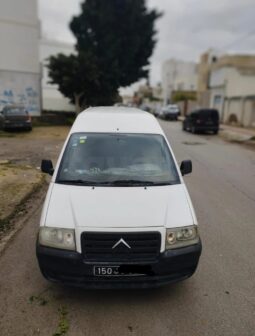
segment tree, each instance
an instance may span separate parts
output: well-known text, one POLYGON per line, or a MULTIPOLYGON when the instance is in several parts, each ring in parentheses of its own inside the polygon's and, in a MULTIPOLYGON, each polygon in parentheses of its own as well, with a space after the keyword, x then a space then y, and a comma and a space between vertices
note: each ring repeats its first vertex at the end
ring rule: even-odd
POLYGON ((156 20, 161 14, 154 10, 147 10, 145 0, 85 0, 81 6, 81 14, 73 18, 70 24, 70 27, 76 39, 76 54, 69 56, 61 54, 49 58, 48 66, 51 83, 57 84, 61 92, 73 102, 82 107, 90 105, 110 105, 117 99, 119 87, 125 87, 139 80, 148 76, 148 71, 149 59, 155 46, 156 41, 155 34, 156 36, 155 24, 156 20))
POLYGON ((191 100, 196 100, 197 96, 196 98, 196 92, 190 91, 177 91, 173 93, 172 97, 172 101, 175 102, 191 100))

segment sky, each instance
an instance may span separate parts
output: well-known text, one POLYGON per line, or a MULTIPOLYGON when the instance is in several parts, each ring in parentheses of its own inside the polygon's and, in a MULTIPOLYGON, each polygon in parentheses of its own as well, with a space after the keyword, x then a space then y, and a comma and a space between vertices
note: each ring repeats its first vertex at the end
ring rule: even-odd
MULTIPOLYGON (((151 59, 150 76, 151 84, 154 85, 161 81, 161 67, 163 62, 168 59, 173 58, 190 61, 198 62, 201 54, 210 48, 215 48, 221 53, 255 53, 255 0, 147 0, 148 8, 155 8, 165 14, 157 21, 156 27, 158 32, 157 37, 158 41, 151 59)), ((73 36, 69 30, 68 25, 73 15, 79 14, 81 0, 39 0, 39 14, 42 25, 42 36, 48 38, 73 43, 75 42, 73 36)), ((136 86, 132 88, 128 88, 125 93, 131 93, 136 86)))

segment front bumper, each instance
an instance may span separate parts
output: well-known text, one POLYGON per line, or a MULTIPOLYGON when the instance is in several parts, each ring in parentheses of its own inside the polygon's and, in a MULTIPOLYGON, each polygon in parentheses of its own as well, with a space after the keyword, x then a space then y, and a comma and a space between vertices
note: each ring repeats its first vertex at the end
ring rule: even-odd
POLYGON ((4 129, 9 130, 21 129, 25 129, 27 130, 32 129, 32 124, 31 122, 21 121, 16 121, 18 122, 14 122, 4 123, 4 129))
POLYGON ((142 288, 157 287, 182 280, 191 276, 196 270, 202 249, 201 241, 198 244, 183 248, 165 251, 158 259, 150 262, 136 262, 129 261, 127 262, 111 262, 107 263, 103 262, 89 262, 84 259, 83 255, 77 252, 61 250, 42 246, 37 243, 36 252, 41 271, 45 278, 51 281, 58 282, 68 285, 89 288, 142 288), (121 265, 128 266, 133 265, 137 268, 141 267, 141 269, 146 270, 146 274, 138 276, 124 276, 102 277, 93 275, 93 269, 95 265, 103 265, 108 266, 121 265))
POLYGON ((195 130, 199 132, 199 131, 210 132, 214 132, 219 130, 219 127, 216 125, 195 125, 194 128, 195 126, 195 130))

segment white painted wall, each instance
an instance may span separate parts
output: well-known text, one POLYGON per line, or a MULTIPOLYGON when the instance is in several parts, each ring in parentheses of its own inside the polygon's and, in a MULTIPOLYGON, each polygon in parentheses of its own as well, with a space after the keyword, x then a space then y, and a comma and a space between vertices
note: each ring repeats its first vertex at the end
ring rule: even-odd
POLYGON ((41 111, 40 102, 41 104, 40 91, 40 77, 39 48, 40 26, 37 10, 37 0, 0 0, 0 90, 0 111, 6 103, 23 103, 32 115, 39 115, 41 111))
POLYGON ((220 119, 222 119, 223 115, 224 102, 225 92, 225 86, 223 85, 224 86, 215 87, 210 90, 210 108, 214 108, 218 110, 220 115, 220 119))
POLYGON ((57 111, 74 112, 76 107, 68 101, 70 100, 63 96, 58 89, 58 86, 54 84, 50 84, 50 79, 48 75, 48 70, 46 66, 48 56, 56 55, 60 53, 68 55, 75 53, 74 46, 70 44, 62 43, 58 41, 50 40, 43 39, 40 44, 40 59, 43 66, 42 89, 42 100, 43 110, 57 111))
POLYGON ((247 71, 247 70, 244 72, 234 68, 228 68, 227 77, 226 94, 228 97, 239 96, 255 95, 255 69, 252 71, 247 71))
POLYGON ((171 59, 163 63, 162 70, 162 82, 163 96, 165 101, 171 96, 171 92, 176 90, 185 91, 197 91, 197 64, 193 62, 187 62, 179 60, 171 59))
POLYGON ((219 68, 221 69, 216 69, 211 71, 209 82, 209 86, 213 88, 225 85, 225 83, 227 79, 228 72, 226 71, 229 69, 225 68, 219 68))
POLYGON ((223 67, 223 68, 212 70, 210 77, 210 107, 219 109, 220 114, 223 122, 230 122, 234 117, 237 121, 237 123, 243 126, 251 126, 254 124, 255 116, 255 110, 254 99, 247 97, 251 96, 255 96, 255 69, 249 69, 243 70, 232 67, 223 67))
POLYGON ((40 114, 40 79, 37 74, 29 73, 25 73, 10 71, 0 71, 0 111, 5 106, 9 104, 22 104, 27 110, 30 114, 35 116, 40 114))
POLYGON ((243 71, 233 67, 225 67, 220 69, 212 70, 209 84, 211 89, 214 89, 218 87, 225 87, 225 96, 227 97, 242 96, 255 95, 255 70, 247 70, 243 71))
POLYGON ((39 46, 40 26, 37 14, 37 0, 0 0, 0 44, 1 48, 0 59, 0 70, 6 70, 24 72, 40 73, 39 56, 39 46))

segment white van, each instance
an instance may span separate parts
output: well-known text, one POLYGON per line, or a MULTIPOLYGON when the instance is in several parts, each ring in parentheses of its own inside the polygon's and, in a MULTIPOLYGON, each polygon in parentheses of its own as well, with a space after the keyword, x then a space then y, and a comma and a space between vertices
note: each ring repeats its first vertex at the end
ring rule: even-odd
POLYGON ((185 279, 195 273, 201 252, 201 243, 197 226, 197 221, 190 198, 183 180, 182 176, 191 172, 192 166, 191 161, 183 161, 179 170, 171 148, 163 131, 154 116, 138 109, 121 107, 90 108, 78 116, 67 138, 55 168, 49 160, 42 160, 42 171, 53 176, 49 188, 42 212, 37 244, 37 257, 42 274, 49 280, 67 284, 92 288, 120 288, 153 287, 185 279))

